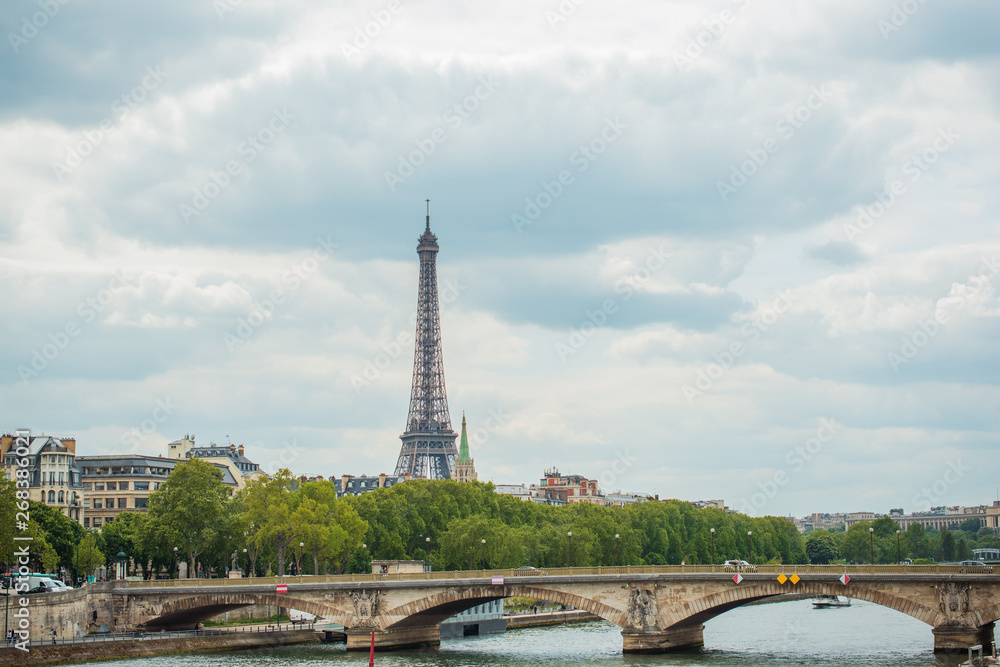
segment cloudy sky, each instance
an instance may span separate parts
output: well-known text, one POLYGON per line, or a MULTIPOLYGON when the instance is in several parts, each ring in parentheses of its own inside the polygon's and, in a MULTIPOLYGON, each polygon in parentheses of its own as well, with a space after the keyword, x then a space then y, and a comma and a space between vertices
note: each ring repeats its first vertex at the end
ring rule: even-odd
POLYGON ((998 413, 1000 98, 1000 6, 986 1, 790 0, 472 2, 191 0, 154 4, 119 1, 11 0, 0 11, 0 306, 0 416, 5 427, 77 436, 79 453, 164 452, 166 442, 193 432, 199 443, 238 441, 264 466, 320 475, 392 473, 409 402, 418 239, 427 198, 438 238, 445 366, 453 421, 469 418, 480 479, 506 483, 535 482, 548 466, 597 478, 607 490, 643 491, 690 500, 716 498, 756 515, 984 504, 997 498, 998 413))

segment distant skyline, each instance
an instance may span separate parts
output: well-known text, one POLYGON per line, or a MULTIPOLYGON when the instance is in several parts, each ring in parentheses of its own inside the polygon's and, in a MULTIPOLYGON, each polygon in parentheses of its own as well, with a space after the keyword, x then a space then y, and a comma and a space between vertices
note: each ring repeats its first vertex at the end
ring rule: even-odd
POLYGON ((418 260, 415 249, 430 198, 440 286, 444 367, 453 421, 463 409, 480 480, 530 484, 549 466, 598 479, 606 490, 641 491, 690 500, 721 498, 738 510, 779 515, 990 503, 1000 462, 1000 304, 996 292, 1000 262, 1000 97, 997 90, 1000 6, 971 2, 901 4, 891 0, 802 3, 735 0, 631 3, 507 3, 254 1, 52 4, 15 0, 0 8, 0 202, 0 332, 0 414, 5 427, 76 435, 81 454, 166 453, 166 443, 193 432, 200 442, 240 442, 261 466, 314 475, 393 473, 405 425, 412 367, 418 260))

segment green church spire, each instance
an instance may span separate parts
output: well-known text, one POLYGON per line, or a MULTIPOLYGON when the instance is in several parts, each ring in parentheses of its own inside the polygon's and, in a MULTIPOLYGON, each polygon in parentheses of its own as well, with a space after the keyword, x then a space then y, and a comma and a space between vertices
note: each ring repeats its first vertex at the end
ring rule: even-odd
POLYGON ((461 437, 458 463, 470 463, 472 462, 469 451, 467 432, 466 421, 465 415, 463 410, 461 437))

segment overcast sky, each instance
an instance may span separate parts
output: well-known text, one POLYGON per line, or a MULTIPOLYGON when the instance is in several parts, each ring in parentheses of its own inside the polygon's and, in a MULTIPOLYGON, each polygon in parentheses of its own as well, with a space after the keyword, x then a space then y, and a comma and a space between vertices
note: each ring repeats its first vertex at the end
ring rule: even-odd
POLYGON ((984 0, 690 1, 348 1, 182 0, 160 3, 13 0, 3 3, 0 57, 0 332, 0 415, 5 429, 76 435, 79 454, 165 453, 165 443, 192 432, 201 443, 234 441, 269 470, 285 464, 296 474, 392 474, 405 424, 412 369, 418 238, 428 198, 437 236, 445 367, 453 424, 468 416, 479 478, 500 483, 536 482, 548 466, 598 479, 605 490, 641 491, 690 500, 717 498, 752 514, 906 510, 994 501, 1000 460, 998 366, 1000 162, 1000 6, 984 0))

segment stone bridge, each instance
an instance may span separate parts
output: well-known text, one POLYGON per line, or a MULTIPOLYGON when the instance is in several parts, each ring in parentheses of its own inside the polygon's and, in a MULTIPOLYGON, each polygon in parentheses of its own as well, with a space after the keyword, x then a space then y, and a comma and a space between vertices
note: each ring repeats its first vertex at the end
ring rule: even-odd
POLYGON ((753 572, 729 573, 721 566, 656 566, 402 574, 286 577, 287 593, 277 593, 278 578, 112 582, 101 594, 109 599, 104 608, 110 610, 109 626, 118 629, 184 629, 229 610, 250 605, 292 608, 308 612, 345 626, 349 649, 367 649, 374 629, 377 648, 386 649, 433 645, 440 643, 440 623, 454 614, 491 600, 516 596, 544 600, 586 610, 622 628, 624 652, 655 653, 702 646, 704 622, 744 604, 784 594, 842 595, 892 608, 931 626, 936 650, 954 650, 992 641, 994 622, 1000 618, 1000 578, 989 568, 961 568, 957 566, 758 566, 753 572))

